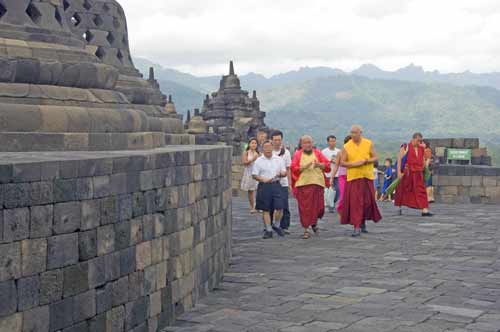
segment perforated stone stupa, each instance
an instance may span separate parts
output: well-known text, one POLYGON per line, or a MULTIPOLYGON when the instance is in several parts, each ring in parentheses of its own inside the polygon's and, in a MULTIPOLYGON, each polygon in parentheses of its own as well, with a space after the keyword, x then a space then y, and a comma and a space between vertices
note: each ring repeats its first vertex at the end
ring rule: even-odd
POLYGON ((167 102, 167 98, 162 94, 152 72, 148 80, 144 80, 132 62, 129 49, 126 19, 122 8, 115 0, 42 0, 38 1, 20 0, 0 0, 0 127, 1 151, 105 150, 136 149, 158 147, 171 143, 193 143, 195 138, 184 134, 182 120, 167 102))
POLYGON ((219 141, 233 146, 233 155, 240 155, 243 146, 250 137, 254 137, 259 129, 266 129, 264 121, 265 113, 260 110, 260 103, 254 90, 251 98, 248 92, 242 89, 238 76, 235 74, 233 62, 231 60, 230 65, 229 74, 222 77, 219 90, 213 93, 211 97, 207 94, 202 111, 202 117, 217 136, 219 141))

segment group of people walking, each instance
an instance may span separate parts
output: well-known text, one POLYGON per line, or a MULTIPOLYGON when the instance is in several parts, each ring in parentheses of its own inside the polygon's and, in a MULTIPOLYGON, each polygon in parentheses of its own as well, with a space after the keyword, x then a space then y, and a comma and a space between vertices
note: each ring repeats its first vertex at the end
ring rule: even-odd
MULTIPOLYGON (((329 212, 337 211, 341 225, 353 225, 352 237, 358 237, 367 232, 366 221, 371 220, 376 223, 383 219, 377 204, 377 196, 375 188, 375 181, 378 176, 378 170, 374 172, 374 165, 378 160, 378 155, 372 141, 364 137, 362 127, 355 124, 346 138, 342 149, 337 148, 337 138, 332 135, 327 137, 328 147, 321 151, 315 148, 313 138, 307 135, 301 137, 298 148, 293 155, 283 146, 283 134, 280 130, 273 132, 269 141, 265 132, 259 132, 258 137, 250 139, 248 146, 242 158, 245 169, 240 189, 248 192, 251 213, 262 213, 264 225, 264 239, 272 238, 274 233, 283 236, 289 233, 290 220, 289 201, 289 192, 297 199, 300 222, 304 231, 302 238, 309 239, 312 233, 319 234, 318 221, 324 217, 326 207, 329 212)), ((404 144, 399 153, 397 165, 397 178, 398 184, 395 196, 395 205, 422 210, 422 216, 432 216, 429 209, 424 177, 425 161, 422 134, 416 133, 409 144, 404 144)), ((393 175, 386 172, 383 178, 392 181, 393 175)), ((383 187, 388 187, 389 181, 383 187)))

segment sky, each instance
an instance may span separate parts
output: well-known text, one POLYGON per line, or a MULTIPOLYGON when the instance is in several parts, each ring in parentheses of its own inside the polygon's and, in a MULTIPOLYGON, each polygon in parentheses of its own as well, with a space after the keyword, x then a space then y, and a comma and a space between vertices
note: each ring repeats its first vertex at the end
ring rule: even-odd
POLYGON ((146 58, 165 67, 172 68, 198 75, 219 75, 227 71, 229 60, 234 60, 238 75, 254 72, 268 76, 307 66, 328 66, 350 71, 365 63, 371 63, 387 70, 394 70, 413 63, 422 66, 427 70, 439 70, 443 72, 460 72, 468 70, 475 72, 500 71, 500 0, 492 0, 262 0, 120 0, 128 19, 129 38, 133 56, 146 58))

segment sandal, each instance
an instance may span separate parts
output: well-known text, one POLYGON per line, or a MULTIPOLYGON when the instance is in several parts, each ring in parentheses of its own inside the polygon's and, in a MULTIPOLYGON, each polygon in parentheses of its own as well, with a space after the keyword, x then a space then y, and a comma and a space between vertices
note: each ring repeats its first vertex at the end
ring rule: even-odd
POLYGON ((303 236, 302 239, 309 239, 310 237, 310 233, 307 231, 305 231, 303 236))
POLYGON ((250 212, 250 214, 254 214, 258 212, 257 211, 256 209, 251 209, 250 212))

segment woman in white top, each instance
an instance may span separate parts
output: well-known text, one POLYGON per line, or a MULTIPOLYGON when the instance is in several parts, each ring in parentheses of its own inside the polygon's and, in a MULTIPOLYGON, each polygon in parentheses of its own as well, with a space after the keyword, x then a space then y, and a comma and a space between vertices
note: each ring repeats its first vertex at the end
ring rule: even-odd
POLYGON ((242 154, 242 162, 245 167, 244 169, 243 176, 241 182, 241 191, 248 191, 248 197, 250 208, 250 213, 255 213, 255 192, 259 183, 253 179, 252 174, 252 170, 255 160, 261 155, 257 152, 258 142, 256 138, 251 138, 248 143, 246 151, 242 154))

